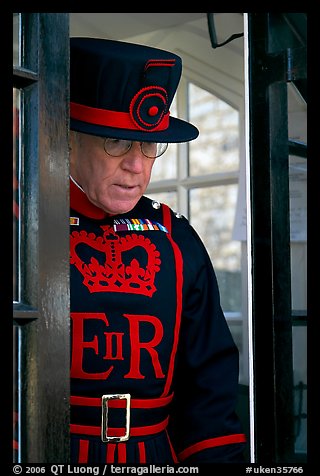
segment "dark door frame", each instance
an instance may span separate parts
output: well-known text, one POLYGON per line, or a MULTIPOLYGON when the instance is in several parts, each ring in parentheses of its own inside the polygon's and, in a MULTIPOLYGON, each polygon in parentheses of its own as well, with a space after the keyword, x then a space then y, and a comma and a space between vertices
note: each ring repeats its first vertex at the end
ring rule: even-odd
POLYGON ((294 449, 295 432, 292 334, 293 324, 306 325, 306 311, 299 316, 292 313, 291 286, 289 194, 289 151, 306 158, 306 144, 296 144, 288 138, 287 82, 292 82, 307 102, 307 50, 306 45, 307 13, 248 13, 249 87, 249 128, 251 228, 252 284, 253 342, 254 446, 256 463, 292 463, 297 461, 294 449))
POLYGON ((69 15, 65 13, 21 13, 19 48, 21 60, 13 68, 13 87, 18 89, 21 97, 19 110, 20 122, 20 134, 17 139, 19 155, 19 187, 20 195, 18 224, 16 234, 20 257, 17 269, 20 285, 18 300, 13 304, 13 317, 16 330, 14 342, 17 350, 18 372, 14 379, 18 419, 17 424, 17 460, 24 463, 53 463, 69 461, 69 238, 68 230, 69 214, 68 179, 69 175, 68 162, 69 81, 69 15))

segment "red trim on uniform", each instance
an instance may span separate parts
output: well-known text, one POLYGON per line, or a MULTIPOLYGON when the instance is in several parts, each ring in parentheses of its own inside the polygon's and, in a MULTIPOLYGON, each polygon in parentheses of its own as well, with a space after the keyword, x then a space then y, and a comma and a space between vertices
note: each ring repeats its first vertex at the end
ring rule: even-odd
POLYGON ((114 459, 116 446, 114 443, 109 443, 106 447, 106 463, 114 463, 114 459))
POLYGON ((168 232, 166 235, 171 243, 173 250, 175 259, 176 267, 175 265, 176 273, 176 294, 177 298, 176 311, 176 321, 174 333, 174 339, 173 344, 168 370, 168 375, 166 383, 164 388, 163 395, 166 395, 170 389, 172 381, 174 368, 175 358, 176 353, 179 339, 179 333, 181 320, 182 304, 183 271, 183 260, 182 255, 180 249, 173 239, 171 233, 171 213, 170 209, 167 205, 163 205, 163 225, 167 228, 168 232))
POLYGON ((168 440, 170 447, 172 457, 174 461, 174 463, 179 463, 179 461, 177 457, 176 453, 172 445, 170 437, 167 431, 166 429, 166 431, 168 440))
MULTIPOLYGON (((135 427, 130 428, 130 436, 143 436, 155 434, 160 432, 166 428, 168 424, 169 417, 161 422, 154 425, 147 426, 135 427)), ((82 425, 74 424, 70 424, 70 432, 74 434, 78 434, 96 436, 101 436, 101 427, 99 426, 82 425)), ((124 435, 126 429, 122 428, 108 428, 108 436, 115 436, 119 437, 124 435)))
POLYGON ((13 448, 14 450, 18 450, 19 448, 18 441, 17 440, 13 440, 13 448))
MULTIPOLYGON (((142 130, 132 120, 130 113, 113 111, 105 109, 95 108, 72 102, 70 104, 70 114, 71 118, 92 124, 117 128, 135 130, 142 130)), ((152 132, 166 130, 169 124, 169 113, 167 113, 162 119, 160 123, 152 129, 152 132)))
POLYGON ((171 218, 171 213, 170 209, 166 204, 162 204, 163 219, 164 225, 167 229, 169 234, 171 234, 172 225, 171 218))
POLYGON ((143 441, 139 441, 141 442, 138 442, 139 461, 139 463, 144 464, 146 464, 146 458, 145 443, 143 441))
POLYGON ((126 445, 124 443, 120 443, 117 445, 118 455, 118 463, 122 463, 122 464, 126 463, 126 458, 127 460, 126 453, 126 445))
POLYGON ((80 439, 79 444, 79 452, 78 463, 87 463, 88 461, 88 460, 89 440, 86 440, 80 439))
POLYGON ((236 443, 246 442, 246 438, 244 434, 235 434, 229 435, 204 440, 195 444, 190 446, 178 454, 180 460, 182 461, 184 460, 193 454, 205 449, 236 443))
MULTIPOLYGON (((130 407, 133 408, 145 409, 154 408, 159 408, 168 405, 172 401, 173 395, 172 393, 166 397, 162 397, 149 399, 130 399, 130 407)), ((91 406, 101 406, 101 398, 97 397, 70 396, 70 405, 91 406)), ((108 402, 108 407, 113 408, 126 408, 127 401, 124 399, 110 399, 108 402)))

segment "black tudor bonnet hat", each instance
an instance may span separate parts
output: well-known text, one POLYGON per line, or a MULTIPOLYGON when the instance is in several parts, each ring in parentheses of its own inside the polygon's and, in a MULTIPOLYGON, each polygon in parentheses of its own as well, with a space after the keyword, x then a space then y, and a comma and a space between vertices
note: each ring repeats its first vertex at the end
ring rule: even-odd
POLYGON ((199 133, 198 129, 188 122, 170 116, 169 110, 180 80, 182 68, 182 62, 180 57, 170 52, 147 46, 118 41, 95 38, 73 37, 70 41, 70 129, 77 131, 98 136, 139 141, 160 142, 183 142, 195 139, 199 133))

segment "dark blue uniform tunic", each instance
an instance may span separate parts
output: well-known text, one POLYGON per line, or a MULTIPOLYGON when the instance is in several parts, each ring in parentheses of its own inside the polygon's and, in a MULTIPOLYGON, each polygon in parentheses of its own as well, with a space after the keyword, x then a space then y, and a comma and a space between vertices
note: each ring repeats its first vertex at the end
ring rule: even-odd
POLYGON ((234 412, 238 385, 238 353, 221 309, 216 278, 210 259, 203 244, 189 222, 164 205, 142 197, 134 209, 125 215, 109 216, 89 202, 83 192, 71 182, 70 249, 71 279, 71 463, 171 464, 180 462, 184 464, 241 461, 245 438, 238 419, 234 412), (125 435, 129 416, 130 420, 129 439, 119 440, 125 435))

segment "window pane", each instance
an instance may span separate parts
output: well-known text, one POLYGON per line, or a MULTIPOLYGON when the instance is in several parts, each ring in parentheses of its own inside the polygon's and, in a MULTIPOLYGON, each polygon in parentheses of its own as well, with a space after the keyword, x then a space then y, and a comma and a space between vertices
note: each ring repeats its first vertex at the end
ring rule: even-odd
POLYGON ((20 21, 20 14, 18 13, 13 13, 13 65, 17 66, 20 65, 19 43, 19 39, 20 21))
POLYGON ((189 82, 189 116, 190 122, 196 124, 200 132, 197 140, 189 142, 190 160, 190 175, 202 175, 207 173, 226 172, 239 169, 239 113, 225 102, 208 92, 189 82))
POLYGON ((289 181, 290 227, 291 249, 291 275, 292 297, 292 308, 297 311, 307 310, 307 159, 298 157, 289 156, 289 181))
POLYGON ((195 189, 190 191, 190 221, 197 231, 203 240, 214 265, 220 289, 222 306, 225 312, 241 312, 241 277, 240 266, 241 242, 232 240, 232 235, 237 196, 237 185, 228 185, 195 189))
POLYGON ((170 143, 166 152, 161 156, 156 159, 152 171, 152 175, 151 182, 162 180, 166 179, 175 178, 177 174, 177 144, 170 143))
POLYGON ((297 454, 307 454, 307 326, 295 326, 293 329, 292 339, 293 337, 293 357, 294 379, 294 398, 295 420, 295 450, 297 454))
POLYGON ((19 143, 20 139, 19 134, 19 121, 20 99, 20 91, 13 88, 13 301, 19 301, 19 228, 19 166, 20 162, 19 157, 19 143))

